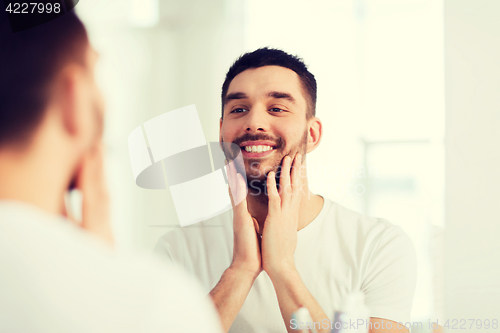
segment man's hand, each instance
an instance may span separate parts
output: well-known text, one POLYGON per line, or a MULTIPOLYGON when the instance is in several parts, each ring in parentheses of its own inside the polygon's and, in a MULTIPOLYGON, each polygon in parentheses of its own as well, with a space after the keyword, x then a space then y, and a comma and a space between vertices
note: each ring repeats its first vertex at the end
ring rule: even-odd
MULTIPOLYGON (((297 244, 297 234, 300 202, 302 194, 302 179, 301 175, 302 161, 302 156, 298 153, 294 159, 292 169, 292 158, 288 156, 284 158, 280 178, 280 191, 277 190, 274 172, 269 172, 267 180, 267 187, 269 199, 267 216, 262 234, 262 265, 272 281, 278 300, 282 317, 288 332, 293 332, 290 322, 292 313, 302 306, 308 309, 314 322, 322 322, 329 318, 304 284, 295 266, 294 255, 297 244)), ((320 327, 319 332, 328 332, 320 327)))
POLYGON ((262 233, 262 262, 263 268, 271 278, 280 275, 287 274, 295 269, 294 254, 297 243, 297 233, 302 184, 300 172, 302 165, 302 155, 296 154, 292 165, 292 159, 289 155, 284 158, 280 177, 280 191, 277 190, 274 171, 269 173, 267 179, 268 201, 268 213, 262 233))
POLYGON ((113 246, 114 240, 110 221, 109 204, 109 197, 104 177, 103 156, 103 149, 102 144, 98 144, 82 158, 76 178, 76 188, 81 191, 83 199, 82 206, 82 218, 81 227, 94 235, 99 237, 113 246))
POLYGON ((246 197, 247 193, 245 181, 241 174, 237 173, 235 166, 230 163, 227 166, 227 171, 230 188, 229 192, 233 208, 233 226, 234 236, 233 259, 230 268, 238 271, 242 271, 253 276, 254 280, 259 275, 262 270, 260 244, 260 238, 256 232, 257 220, 251 216, 248 211, 246 197))
POLYGON ((233 323, 245 300, 255 280, 262 270, 259 237, 256 231, 257 220, 252 217, 248 211, 246 198, 247 192, 246 183, 241 174, 238 174, 235 166, 230 163, 226 167, 230 187, 229 193, 233 207, 233 222, 234 236, 233 257, 232 262, 229 268, 225 270, 220 280, 210 293, 212 299, 219 313, 224 330, 227 332, 233 323))

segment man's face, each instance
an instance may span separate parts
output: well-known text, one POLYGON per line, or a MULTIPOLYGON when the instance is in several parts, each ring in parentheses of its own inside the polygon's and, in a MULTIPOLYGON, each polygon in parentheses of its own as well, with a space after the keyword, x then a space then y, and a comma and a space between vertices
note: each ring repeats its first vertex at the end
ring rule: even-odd
POLYGON ((224 107, 224 116, 220 126, 220 141, 236 143, 241 148, 250 189, 252 188, 252 180, 265 181, 267 174, 271 171, 278 171, 284 157, 288 155, 293 158, 297 152, 301 153, 304 159, 307 151, 308 125, 306 118, 307 103, 299 77, 295 72, 287 68, 276 66, 265 66, 246 70, 236 76, 231 82, 229 86, 224 107))

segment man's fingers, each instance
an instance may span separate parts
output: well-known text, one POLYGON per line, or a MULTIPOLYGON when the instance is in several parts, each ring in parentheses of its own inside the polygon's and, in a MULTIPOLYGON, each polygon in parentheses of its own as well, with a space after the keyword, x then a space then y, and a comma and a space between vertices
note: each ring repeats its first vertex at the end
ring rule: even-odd
POLYGON ((292 189, 294 194, 300 190, 301 180, 301 174, 300 176, 302 165, 302 158, 301 154, 297 153, 294 159, 291 174, 291 183, 292 189))
POLYGON ((245 181, 242 175, 236 172, 234 165, 228 164, 227 166, 228 170, 229 192, 230 197, 232 206, 235 213, 239 213, 243 214, 248 212, 246 200, 246 194, 247 194, 245 181))
POLYGON ((235 165, 231 162, 226 165, 227 171, 228 181, 230 190, 230 194, 232 202, 233 207, 239 204, 246 196, 246 184, 242 176, 238 174, 237 170, 235 165))
POLYGON ((247 191, 246 187, 246 183, 242 175, 238 173, 236 167, 233 163, 229 162, 226 166, 227 173, 229 185, 228 191, 233 209, 233 215, 241 217, 249 215, 246 198, 247 191))
POLYGON ((292 194, 290 202, 291 207, 299 207, 303 192, 302 183, 301 170, 302 172, 302 155, 297 154, 294 160, 293 168, 291 178, 292 176, 292 194))
POLYGON ((237 173, 236 176, 237 180, 237 184, 236 197, 233 197, 234 200, 236 205, 239 205, 240 203, 244 204, 244 208, 246 209, 246 200, 247 192, 246 183, 243 177, 240 173, 237 173))
POLYGON ((82 161, 79 168, 76 179, 76 187, 83 191, 91 184, 99 184, 98 187, 91 186, 94 188, 104 188, 105 181, 104 178, 104 161, 103 157, 104 153, 104 148, 102 144, 97 144, 93 149, 83 156, 82 161))
POLYGON ((80 163, 76 178, 76 187, 80 190, 82 197, 81 211, 82 218, 81 227, 86 230, 100 237, 113 244, 113 236, 110 222, 109 203, 109 197, 104 174, 104 148, 102 144, 97 144, 92 150, 87 152, 80 163))
POLYGON ((284 160, 283 158, 282 168, 280 172, 280 194, 283 201, 287 201, 291 194, 291 182, 290 177, 292 158, 289 156, 285 156, 284 160))
POLYGON ((270 171, 267 177, 267 182, 268 202, 268 206, 269 214, 275 213, 279 211, 281 207, 281 200, 280 195, 277 190, 275 176, 275 171, 270 171))
POLYGON ((228 183, 229 187, 228 186, 228 191, 231 201, 232 206, 234 209, 235 205, 235 201, 233 197, 233 193, 236 193, 237 187, 235 177, 232 170, 231 165, 229 162, 227 165, 226 163, 226 174, 228 179, 228 183))

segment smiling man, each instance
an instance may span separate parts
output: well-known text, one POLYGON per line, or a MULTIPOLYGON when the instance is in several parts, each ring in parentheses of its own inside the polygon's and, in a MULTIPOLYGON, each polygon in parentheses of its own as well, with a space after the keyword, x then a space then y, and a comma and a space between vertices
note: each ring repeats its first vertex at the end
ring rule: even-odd
MULTIPOLYGON (((235 143, 241 147, 247 179, 246 184, 234 166, 228 168, 232 195, 247 197, 231 211, 189 228, 178 229, 167 234, 157 243, 156 252, 183 266, 200 279, 216 304, 225 329, 230 332, 292 332, 291 314, 302 305, 308 309, 314 322, 323 323, 331 321, 343 298, 351 292, 362 292, 370 312, 371 332, 409 331, 403 326, 409 319, 416 278, 416 261, 414 248, 408 236, 398 227, 385 220, 361 215, 308 190, 306 156, 319 145, 322 134, 322 122, 315 116, 316 96, 316 80, 301 60, 280 50, 263 48, 240 57, 229 70, 222 88, 222 115, 220 121, 220 141, 235 143)), ((330 332, 328 325, 321 325, 319 331, 330 332)))

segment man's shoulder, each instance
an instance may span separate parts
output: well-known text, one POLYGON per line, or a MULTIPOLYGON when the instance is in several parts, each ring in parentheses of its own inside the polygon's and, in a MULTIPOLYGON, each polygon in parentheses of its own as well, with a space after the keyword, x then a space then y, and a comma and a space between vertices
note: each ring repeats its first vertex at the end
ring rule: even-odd
MULTIPOLYGON (((39 304, 35 302, 28 302, 26 310, 49 317, 62 318, 60 309, 71 309, 86 319, 89 326, 93 325, 106 328, 108 332, 118 332, 116 324, 123 328, 123 322, 128 327, 125 332, 134 331, 143 323, 150 323, 166 330, 173 325, 167 320, 178 322, 179 318, 193 321, 186 313, 201 313, 200 316, 209 321, 214 322, 214 312, 204 294, 203 290, 192 277, 176 266, 156 259, 149 254, 132 252, 115 251, 68 222, 29 207, 18 205, 7 206, 0 203, 0 282, 0 293, 7 296, 0 301, 0 309, 8 309, 8 313, 15 314, 23 310, 7 305, 36 297, 42 306, 31 309, 29 304, 39 304), (34 280, 25 278, 34 275, 34 280)), ((66 317, 61 325, 75 325, 72 317, 66 317)))
POLYGON ((349 226, 353 226, 367 228, 378 228, 383 229, 394 225, 395 224, 384 218, 372 216, 362 213, 347 207, 337 202, 325 198, 325 201, 329 201, 331 205, 331 209, 334 213, 337 221, 343 225, 349 226))
MULTIPOLYGON (((120 281, 127 283, 135 279, 147 279, 151 276, 160 276, 166 272, 164 264, 158 262, 148 254, 124 251, 116 251, 102 241, 84 231, 66 219, 46 213, 34 207, 23 204, 1 202, 0 207, 0 259, 16 264, 14 268, 21 273, 30 270, 34 261, 45 271, 47 276, 51 274, 57 275, 59 271, 64 271, 65 275, 73 275, 78 278, 83 272, 85 277, 89 278, 88 284, 97 287, 99 283, 120 277, 120 281), (10 255, 1 257, 2 253, 10 255)), ((167 274, 175 278, 178 272, 167 274)))
POLYGON ((355 234, 358 240, 360 236, 367 240, 374 240, 382 238, 386 235, 391 234, 397 235, 401 237, 407 236, 400 226, 384 218, 372 216, 356 211, 329 199, 325 198, 325 203, 330 205, 327 219, 332 221, 325 221, 328 223, 333 223, 337 232, 347 234, 354 237, 355 234))

